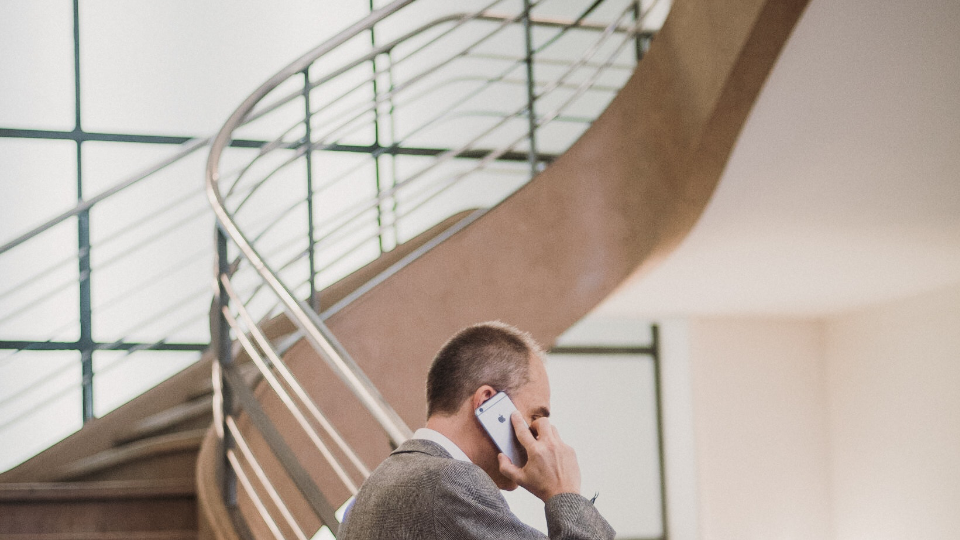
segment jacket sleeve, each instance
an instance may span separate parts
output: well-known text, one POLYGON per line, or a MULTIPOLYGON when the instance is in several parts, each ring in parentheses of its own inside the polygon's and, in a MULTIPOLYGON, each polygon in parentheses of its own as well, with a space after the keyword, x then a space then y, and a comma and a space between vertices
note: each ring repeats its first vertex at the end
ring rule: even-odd
POLYGON ((549 499, 545 506, 549 537, 551 540, 584 539, 603 539, 612 540, 616 533, 591 502, 580 494, 564 493, 555 496, 549 499))
MULTIPOLYGON (((456 462, 447 467, 440 476, 433 506, 433 514, 436 538, 462 538, 520 540, 542 540, 548 538, 539 531, 523 523, 513 514, 499 490, 482 469, 471 464, 456 462)), ((545 507, 550 540, 588 540, 613 539, 614 531, 587 499, 575 494, 562 494, 550 499, 545 507)))

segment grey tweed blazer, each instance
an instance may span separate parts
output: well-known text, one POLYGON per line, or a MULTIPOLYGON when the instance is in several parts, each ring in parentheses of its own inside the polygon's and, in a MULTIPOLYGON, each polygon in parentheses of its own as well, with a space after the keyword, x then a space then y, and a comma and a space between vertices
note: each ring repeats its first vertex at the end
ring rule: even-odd
MULTIPOLYGON (((522 523, 510 510, 500 491, 489 476, 476 465, 454 459, 439 445, 430 441, 414 439, 404 443, 377 468, 361 487, 354 504, 340 529, 339 540, 406 539, 547 539, 541 532, 522 523)), ((613 539, 615 532, 589 501, 578 494, 561 494, 550 499, 545 506, 550 540, 599 539, 613 539)))

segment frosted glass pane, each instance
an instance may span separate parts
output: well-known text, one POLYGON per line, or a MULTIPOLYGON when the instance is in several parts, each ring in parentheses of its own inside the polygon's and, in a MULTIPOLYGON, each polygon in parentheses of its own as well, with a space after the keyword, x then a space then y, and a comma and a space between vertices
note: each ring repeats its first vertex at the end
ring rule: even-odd
POLYGON ((0 473, 24 461, 77 430, 81 427, 80 354, 69 351, 31 352, 26 351, 0 359, 0 473), (28 393, 21 392, 29 387, 28 393))
MULTIPOLYGON (((374 68, 370 62, 363 62, 316 87, 311 93, 312 127, 312 139, 315 143, 368 145, 373 143, 374 104, 372 76, 374 68)), ((322 78, 324 74, 340 67, 345 64, 326 61, 311 69, 311 79, 315 81, 322 78)), ((390 88, 385 76, 380 78, 378 91, 381 95, 390 88)), ((384 70, 385 62, 381 62, 379 70, 384 70)), ((381 105, 381 113, 387 106, 381 105)))
MULTIPOLYGON (((136 340, 152 343, 160 339, 172 341, 205 342, 209 339, 207 315, 212 294, 211 284, 213 269, 213 216, 202 188, 205 154, 198 152, 97 205, 91 211, 91 251, 94 334, 99 341, 136 340)), ((175 151, 170 146, 114 143, 88 143, 83 146, 85 180, 99 192, 126 176, 175 151)))
MULTIPOLYGON (((71 340, 77 337, 75 325, 78 309, 77 219, 72 218, 0 256, 0 335, 4 339, 71 340)), ((72 142, 0 139, 0 170, 4 171, 4 179, 0 184, 0 243, 6 243, 76 204, 76 183, 75 146, 72 142)))
POLYGON ((94 378, 95 416, 103 416, 187 367, 199 359, 201 353, 193 352, 155 351, 140 351, 129 354, 121 351, 99 351, 94 354, 94 378))
POLYGON ((0 67, 0 127, 71 130, 74 126, 73 6, 71 0, 6 0, 0 3, 0 67))
POLYGON ((287 64, 369 12, 364 2, 349 2, 331 9, 327 3, 304 0, 277 3, 217 1, 199 2, 188 0, 143 3, 120 0, 101 0, 80 5, 84 127, 90 130, 201 134, 214 133, 248 94, 287 64))
POLYGON ((0 139, 0 171, 4 172, 0 186, 0 241, 5 242, 11 240, 76 205, 77 200, 76 163, 75 143, 68 141, 53 141, 18 139, 0 139))
MULTIPOLYGON (((551 421, 559 430, 564 441, 576 449, 582 475, 582 493, 589 497, 599 491, 596 506, 617 532, 619 538, 648 538, 661 536, 660 484, 658 458, 654 381, 652 363, 646 356, 592 356, 552 355, 547 365, 551 386, 551 421)), ((506 495, 511 506, 521 519, 545 531, 546 527, 542 503, 524 490, 518 490, 506 495)))
MULTIPOLYGON (((316 268, 318 272, 318 289, 331 284, 373 260, 380 254, 377 239, 377 209, 371 206, 376 196, 376 179, 374 161, 369 155, 323 152, 315 155, 314 168, 314 178, 319 180, 320 189, 315 194, 315 221, 317 228, 316 268), (339 228, 334 224, 333 217, 356 216, 347 226, 339 228)), ((388 171, 381 169, 381 178, 385 189, 388 185, 388 171)))
MULTIPOLYGON (((397 196, 397 206, 400 242, 405 241, 454 214, 463 210, 493 207, 529 180, 529 168, 526 163, 514 162, 500 162, 492 164, 489 170, 469 172, 479 164, 478 160, 458 159, 431 169, 397 196)), ((432 163, 432 159, 410 156, 398 156, 398 178, 402 181, 417 175, 432 163)))
POLYGON ((5 340, 66 341, 76 340, 78 336, 79 291, 75 220, 71 220, 0 258, 0 318, 0 338, 5 340))

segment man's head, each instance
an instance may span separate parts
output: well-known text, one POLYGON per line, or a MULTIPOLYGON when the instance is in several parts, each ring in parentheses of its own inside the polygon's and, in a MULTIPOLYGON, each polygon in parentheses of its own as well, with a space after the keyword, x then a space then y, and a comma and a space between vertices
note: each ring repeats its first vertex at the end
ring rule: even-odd
POLYGON ((475 463, 485 470, 502 489, 515 489, 516 485, 504 477, 499 471, 497 460, 498 451, 476 418, 474 410, 499 391, 507 392, 528 424, 540 416, 549 416, 549 385, 543 362, 543 351, 530 335, 511 326, 498 322, 487 322, 465 328, 450 339, 438 352, 428 373, 427 390, 428 425, 443 433, 461 447, 475 463))

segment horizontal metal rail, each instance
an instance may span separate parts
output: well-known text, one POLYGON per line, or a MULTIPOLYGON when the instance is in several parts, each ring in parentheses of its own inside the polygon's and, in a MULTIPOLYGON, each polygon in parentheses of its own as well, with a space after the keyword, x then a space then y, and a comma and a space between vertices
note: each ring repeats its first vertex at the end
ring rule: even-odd
MULTIPOLYGON (((224 287, 237 309, 239 314, 259 347, 267 355, 271 366, 279 372, 284 380, 315 420, 348 458, 364 479, 369 476, 370 472, 323 413, 319 409, 290 371, 280 357, 279 353, 269 341, 254 321, 234 290, 228 279, 222 278, 224 282, 224 287)), ((288 408, 296 409, 293 401, 269 370, 263 359, 259 359, 258 365, 270 384, 278 393, 283 392, 282 398, 289 402, 288 408)))
MULTIPOLYGON (((338 143, 323 142, 339 129, 362 118, 363 115, 371 112, 377 107, 393 99, 396 95, 433 71, 459 58, 470 54, 472 50, 510 24, 517 24, 523 15, 499 16, 481 12, 473 14, 459 14, 431 21, 385 45, 379 47, 312 83, 309 88, 314 88, 381 54, 387 54, 399 45, 431 28, 446 22, 454 22, 458 25, 477 19, 501 23, 498 28, 475 41, 467 47, 466 51, 454 54, 438 64, 378 97, 374 102, 358 112, 348 122, 320 137, 310 148, 298 148, 296 153, 277 168, 274 172, 294 162, 307 151, 325 149, 338 143)), ((537 48, 535 52, 540 52, 554 43, 567 32, 573 29, 586 29, 594 31, 610 31, 606 25, 584 23, 583 19, 590 10, 574 21, 564 21, 534 18, 532 23, 563 28, 560 32, 537 48)), ((273 141, 262 148, 259 156, 253 160, 237 178, 237 182, 257 159, 276 149, 288 147, 290 143, 284 143, 283 138, 300 124, 294 124, 273 141)), ((489 79, 479 90, 460 100, 462 102, 505 77, 513 68, 509 68, 498 76, 489 79)), ((373 81, 374 74, 332 100, 331 103, 336 102, 362 86, 373 81)), ((427 45, 422 45, 406 56, 393 62, 391 69, 419 52, 427 45)), ((300 97, 301 93, 297 92, 275 102, 281 104, 300 97)), ((311 116, 317 116, 329 103, 311 111, 311 116)), ((628 33, 632 28, 618 26, 613 31, 628 33)), ((450 110, 423 124, 420 129, 430 125, 450 110)), ((272 173, 261 180, 251 192, 257 189, 271 177, 272 173)), ((415 96, 414 101, 425 98, 428 91, 415 96)), ((442 34, 426 44, 434 43, 447 34, 442 34)), ((233 211, 235 212, 245 204, 243 200, 233 211)), ((258 117, 268 111, 250 115, 258 117)), ((349 135, 353 131, 346 131, 343 136, 349 135)), ((355 130, 365 124, 357 124, 355 130)), ((527 156, 522 154, 521 159, 526 160, 527 156)), ((463 152, 458 152, 456 156, 462 156, 463 152)))
POLYGON ((238 400, 241 407, 255 427, 262 434, 270 449, 287 473, 310 507, 336 535, 340 524, 335 515, 335 510, 313 481, 309 474, 286 443, 270 419, 262 409, 257 399, 246 385, 234 365, 221 365, 220 370, 233 396, 238 400))
MULTIPOLYGON (((270 481, 236 424, 233 417, 229 416, 225 419, 228 429, 246 461, 253 470, 256 477, 267 492, 269 497, 299 540, 308 540, 303 530, 296 521, 286 504, 282 500, 276 489, 270 481)), ((235 467, 240 463, 234 463, 235 467)), ((254 496, 257 495, 251 490, 254 496)))
POLYGON ((243 349, 255 364, 288 411, 293 415, 298 424, 331 467, 338 477, 352 494, 356 494, 359 488, 317 433, 292 399, 273 374, 250 340, 246 336, 233 316, 229 313, 228 309, 224 307, 224 314, 228 323, 235 332, 235 336, 240 343, 243 349))
POLYGON ((269 530, 276 540, 285 540, 285 539, 276 522, 272 517, 246 474, 233 450, 227 450, 226 456, 237 478, 250 498, 260 516, 269 530))

